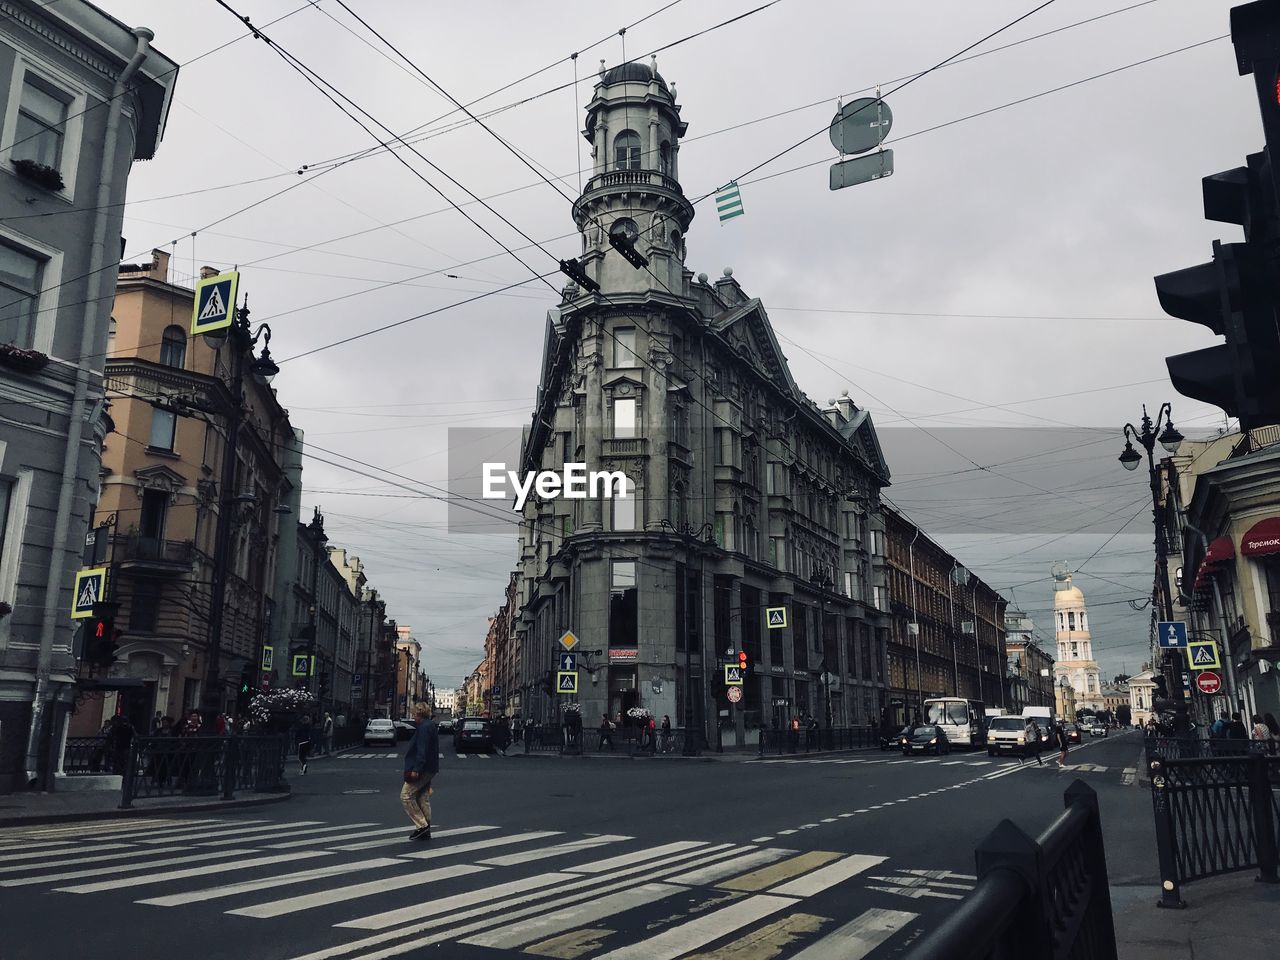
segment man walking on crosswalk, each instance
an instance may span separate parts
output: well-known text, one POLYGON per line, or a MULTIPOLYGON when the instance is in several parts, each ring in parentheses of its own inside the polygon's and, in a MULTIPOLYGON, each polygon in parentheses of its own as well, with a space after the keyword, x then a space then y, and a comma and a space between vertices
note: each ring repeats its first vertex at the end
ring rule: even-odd
POLYGON ((416 829, 410 835, 410 840, 429 840, 431 820, 430 785, 439 768, 439 746, 437 725, 430 717, 431 710, 425 702, 419 702, 414 706, 413 714, 416 724, 416 729, 409 743, 404 762, 404 782, 400 797, 405 810, 414 824, 416 829))

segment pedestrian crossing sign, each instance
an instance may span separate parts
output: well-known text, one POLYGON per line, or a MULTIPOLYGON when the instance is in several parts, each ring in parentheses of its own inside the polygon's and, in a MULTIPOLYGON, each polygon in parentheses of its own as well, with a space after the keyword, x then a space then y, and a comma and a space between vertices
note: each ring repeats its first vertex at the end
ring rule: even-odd
POLYGON ((1221 669, 1221 664, 1216 643, 1212 641, 1199 641, 1188 644, 1188 657, 1192 668, 1198 670, 1221 669))
POLYGON ((233 322, 239 277, 238 272, 233 271, 201 279, 196 284, 191 330, 192 335, 205 334, 229 328, 233 322))
POLYGON ((727 686, 743 686, 742 668, 737 664, 724 664, 724 681, 727 686))
POLYGON ((261 670, 265 672, 270 672, 273 668, 273 646, 265 645, 262 649, 261 670))
POLYGON ((766 624, 768 629, 781 629, 787 627, 787 615, 785 607, 771 607, 766 609, 766 624))
POLYGON ((561 671, 557 673, 557 691, 561 694, 576 694, 578 691, 578 675, 576 671, 572 672, 561 671))
POLYGON ((107 568, 90 568, 78 571, 74 580, 73 601, 71 619, 81 619, 93 616, 95 606, 104 600, 107 568))
POLYGON ((292 658, 292 676, 297 677, 306 677, 314 674, 315 658, 311 657, 306 654, 295 654, 292 658))

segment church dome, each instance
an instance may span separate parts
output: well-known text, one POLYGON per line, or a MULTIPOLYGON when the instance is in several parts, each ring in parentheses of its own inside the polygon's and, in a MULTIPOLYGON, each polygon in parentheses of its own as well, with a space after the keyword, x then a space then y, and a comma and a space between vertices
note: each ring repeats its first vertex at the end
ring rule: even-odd
POLYGON ((666 85, 661 75, 647 65, 637 62, 627 62, 609 69, 603 76, 602 83, 606 85, 628 82, 637 82, 646 84, 656 79, 665 89, 666 85))
POLYGON ((1077 587, 1073 586, 1069 586, 1068 588, 1055 591, 1054 604, 1056 609, 1071 608, 1083 606, 1085 601, 1083 592, 1077 587))

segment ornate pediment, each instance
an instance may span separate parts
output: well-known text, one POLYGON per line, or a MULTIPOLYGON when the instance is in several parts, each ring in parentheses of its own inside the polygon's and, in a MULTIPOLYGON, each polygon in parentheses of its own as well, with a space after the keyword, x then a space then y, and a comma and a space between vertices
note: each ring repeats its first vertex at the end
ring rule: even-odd
POLYGON ((182 475, 163 465, 155 465, 135 471, 136 488, 139 498, 145 490, 161 491, 169 495, 171 500, 187 486, 188 482, 182 475))
POLYGON ((790 373, 789 367, 760 300, 753 298, 720 314, 712 320, 711 327, 725 339, 738 355, 785 393, 798 400, 803 397, 790 373))

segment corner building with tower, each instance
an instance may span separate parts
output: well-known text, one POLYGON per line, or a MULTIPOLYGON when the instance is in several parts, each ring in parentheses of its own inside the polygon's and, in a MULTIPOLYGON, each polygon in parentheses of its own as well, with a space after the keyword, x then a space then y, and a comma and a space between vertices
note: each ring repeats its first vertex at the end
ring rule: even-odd
POLYGON ((686 269, 686 235, 695 213, 679 182, 679 141, 686 129, 673 88, 651 66, 630 62, 602 73, 587 109, 583 134, 592 147, 593 173, 572 210, 582 237, 579 264, 598 292, 569 283, 558 308, 548 314, 537 404, 523 437, 520 471, 561 470, 566 462, 625 474, 625 498, 529 498, 524 507, 510 640, 518 665, 505 697, 506 712, 555 723, 567 701, 578 702, 587 728, 634 707, 702 731, 709 742, 750 742, 760 721, 772 726, 811 713, 822 726, 879 723, 886 698, 884 669, 888 622, 880 493, 890 477, 870 415, 846 396, 821 408, 797 387, 760 299, 749 296, 728 268, 715 282, 686 269), (568 629, 576 635, 577 695, 555 695, 560 636, 568 629), (722 668, 745 651, 748 665, 740 701, 731 703, 722 668), (768 607, 786 607, 786 628, 766 627, 768 607), (649 262, 637 268, 617 247, 631 247, 649 262))

